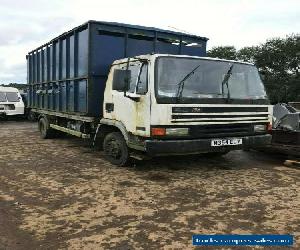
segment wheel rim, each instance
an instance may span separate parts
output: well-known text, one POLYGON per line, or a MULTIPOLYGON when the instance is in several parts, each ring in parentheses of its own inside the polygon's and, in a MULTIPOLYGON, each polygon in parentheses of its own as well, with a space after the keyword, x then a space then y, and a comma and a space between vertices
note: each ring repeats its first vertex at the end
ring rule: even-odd
POLYGON ((117 160, 121 158, 122 154, 122 152, 121 148, 119 144, 116 140, 112 139, 111 140, 107 142, 105 149, 105 151, 106 155, 107 155, 117 160))

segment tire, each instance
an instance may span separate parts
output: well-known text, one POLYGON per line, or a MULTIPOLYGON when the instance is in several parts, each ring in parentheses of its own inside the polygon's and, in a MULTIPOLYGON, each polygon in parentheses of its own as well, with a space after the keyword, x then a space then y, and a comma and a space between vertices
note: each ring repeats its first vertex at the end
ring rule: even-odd
POLYGON ((114 165, 119 166, 124 166, 128 163, 129 159, 129 151, 125 140, 123 136, 120 132, 111 132, 105 136, 103 143, 103 148, 105 157, 108 161, 114 165))
POLYGON ((9 120, 8 119, 8 118, 5 114, 0 116, 0 120, 5 121, 9 120))
POLYGON ((52 138, 54 134, 54 130, 50 128, 50 125, 47 118, 43 117, 38 121, 38 128, 40 132, 40 137, 43 139, 47 139, 52 138))
POLYGON ((28 120, 33 122, 37 120, 36 117, 36 115, 34 114, 35 113, 30 110, 27 115, 27 118, 28 120))

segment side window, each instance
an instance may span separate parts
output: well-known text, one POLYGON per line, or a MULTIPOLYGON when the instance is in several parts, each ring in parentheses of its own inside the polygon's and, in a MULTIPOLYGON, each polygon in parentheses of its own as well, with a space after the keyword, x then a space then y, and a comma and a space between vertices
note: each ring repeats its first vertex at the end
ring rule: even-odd
POLYGON ((143 63, 140 69, 140 72, 137 84, 136 93, 139 94, 143 94, 147 93, 147 82, 148 70, 148 64, 144 63, 143 63))
MULTIPOLYGON (((138 64, 134 64, 130 63, 128 67, 128 68, 131 72, 131 76, 129 80, 129 87, 128 92, 134 93, 136 88, 137 79, 139 75, 140 67, 142 65, 138 64)), ((121 69, 127 69, 127 63, 121 66, 121 69)))
MULTIPOLYGON (((131 76, 129 82, 129 87, 128 92, 133 93, 141 94, 145 94, 147 91, 147 80, 148 68, 148 64, 139 62, 134 64, 133 63, 129 64, 129 65, 128 69, 131 71, 131 76)), ((121 68, 122 69, 126 69, 128 65, 124 64, 121 68)))
POLYGON ((135 91, 138 78, 140 69, 141 64, 140 66, 140 64, 136 64, 134 65, 130 65, 129 68, 130 72, 131 70, 131 75, 129 84, 129 88, 128 92, 134 93, 135 91))

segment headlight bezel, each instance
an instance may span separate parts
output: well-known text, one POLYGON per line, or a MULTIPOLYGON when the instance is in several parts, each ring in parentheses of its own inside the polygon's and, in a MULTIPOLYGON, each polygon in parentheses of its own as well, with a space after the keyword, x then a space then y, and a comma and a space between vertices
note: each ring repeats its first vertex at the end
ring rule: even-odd
POLYGON ((185 127, 152 127, 151 130, 151 135, 157 137, 174 137, 189 136, 190 130, 189 128, 185 127))
POLYGON ((189 134, 189 128, 166 128, 166 136, 188 136, 189 134))
POLYGON ((253 126, 253 131, 256 132, 266 132, 267 130, 267 125, 265 124, 257 124, 253 126))

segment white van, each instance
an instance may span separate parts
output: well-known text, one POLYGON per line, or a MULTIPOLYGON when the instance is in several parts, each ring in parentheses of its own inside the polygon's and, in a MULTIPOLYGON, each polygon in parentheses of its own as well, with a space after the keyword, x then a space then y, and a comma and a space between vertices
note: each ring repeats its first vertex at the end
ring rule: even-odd
POLYGON ((0 86, 0 116, 7 115, 7 116, 18 115, 24 115, 24 103, 18 89, 16 88, 8 87, 4 87, 0 86))

